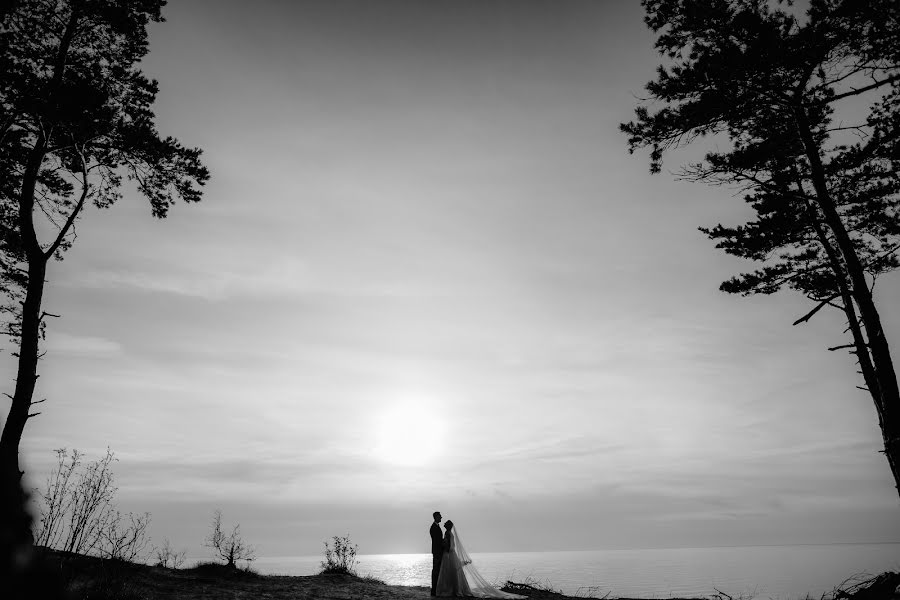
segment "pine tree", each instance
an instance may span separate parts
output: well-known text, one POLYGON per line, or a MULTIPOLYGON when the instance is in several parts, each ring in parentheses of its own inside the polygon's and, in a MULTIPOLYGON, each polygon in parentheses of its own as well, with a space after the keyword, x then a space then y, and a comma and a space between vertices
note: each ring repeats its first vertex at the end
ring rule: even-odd
POLYGON ((664 153, 710 136, 728 149, 709 152, 701 162, 683 167, 681 174, 692 181, 740 186, 756 218, 742 225, 701 228, 724 252, 760 263, 756 270, 736 276, 721 284, 722 291, 744 295, 769 294, 787 288, 802 293, 813 302, 811 310, 794 324, 806 322, 824 307, 836 307, 846 315, 848 341, 829 350, 848 348, 858 361, 865 389, 872 397, 883 435, 884 451, 900 493, 900 394, 894 365, 873 295, 876 278, 900 266, 900 179, 896 173, 900 160, 900 4, 892 0, 812 0, 806 16, 798 19, 788 7, 763 0, 643 0, 647 25, 658 35, 656 47, 666 60, 647 87, 650 101, 636 107, 636 119, 621 126, 631 149, 650 148, 650 172, 659 173, 664 153))
POLYGON ((9 301, 3 305, 10 333, 18 343, 18 370, 9 413, 0 438, 0 468, 19 475, 18 448, 32 405, 44 320, 48 315, 41 310, 48 260, 59 259, 74 240, 74 227, 88 203, 103 209, 121 198, 123 179, 131 179, 150 204, 152 215, 162 219, 177 198, 196 203, 209 174, 200 161, 200 150, 183 147, 175 138, 159 136, 151 107, 157 92, 157 83, 145 77, 137 66, 148 50, 147 26, 160 20, 164 0, 21 0, 3 5, 0 33, 0 288, 9 301), (48 240, 40 240, 39 231, 54 231, 48 240))

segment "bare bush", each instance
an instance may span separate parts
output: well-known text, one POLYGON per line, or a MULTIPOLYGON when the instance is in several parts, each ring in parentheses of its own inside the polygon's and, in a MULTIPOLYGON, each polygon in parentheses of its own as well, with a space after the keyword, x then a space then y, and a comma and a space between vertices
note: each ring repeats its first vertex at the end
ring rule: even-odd
POLYGON ((147 528, 150 522, 150 514, 146 512, 138 515, 129 512, 126 519, 117 509, 114 515, 109 519, 101 533, 102 543, 100 550, 101 556, 112 559, 128 561, 133 561, 138 558, 143 558, 149 541, 147 534, 147 528))
POLYGON ((57 456, 57 466, 48 478, 46 487, 41 497, 42 502, 40 518, 34 537, 36 545, 52 548, 60 548, 64 538, 64 524, 65 518, 69 511, 71 482, 75 471, 81 462, 81 454, 76 448, 69 457, 66 448, 54 450, 57 456))
POLYGON ((165 568, 176 569, 180 568, 186 560, 186 551, 177 551, 172 547, 168 538, 164 538, 163 546, 154 548, 154 554, 157 560, 157 565, 165 568))
POLYGON ((242 560, 249 562, 255 559, 255 549, 244 542, 239 534, 239 525, 235 525, 230 534, 225 534, 222 528, 222 519, 221 510, 217 509, 214 513, 212 525, 212 531, 205 540, 205 545, 214 550, 215 555, 226 562, 226 566, 236 567, 236 561, 242 560))
POLYGON ((116 508, 114 502, 116 491, 111 465, 117 459, 109 448, 103 458, 84 464, 81 451, 62 448, 55 451, 58 463, 47 479, 46 486, 41 496, 40 518, 34 537, 36 545, 81 554, 90 554, 130 561, 142 556, 149 542, 147 531, 150 520, 150 513, 122 515, 116 508))
POLYGON ((65 448, 56 450, 57 466, 48 479, 47 486, 42 496, 41 518, 35 538, 40 545, 75 553, 91 554, 102 541, 103 533, 113 516, 112 502, 116 492, 110 464, 115 460, 113 453, 108 449, 104 457, 83 465, 81 453, 76 449, 69 454, 65 448))
POLYGON ((108 448, 106 454, 103 458, 86 464, 84 468, 79 474, 75 484, 71 491, 71 500, 68 523, 68 534, 63 549, 70 552, 85 554, 92 552, 102 540, 102 534, 112 516, 112 501, 117 490, 113 484, 113 477, 110 466, 114 458, 113 454, 108 448))

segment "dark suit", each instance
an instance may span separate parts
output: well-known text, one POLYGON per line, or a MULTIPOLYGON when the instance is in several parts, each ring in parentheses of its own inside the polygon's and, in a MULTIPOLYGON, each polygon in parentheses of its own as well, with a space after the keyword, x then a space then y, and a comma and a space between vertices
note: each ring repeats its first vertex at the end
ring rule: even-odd
POLYGON ((435 595, 437 582, 443 553, 443 538, 440 526, 436 523, 432 523, 430 530, 430 534, 432 542, 433 566, 432 574, 431 595, 435 595))

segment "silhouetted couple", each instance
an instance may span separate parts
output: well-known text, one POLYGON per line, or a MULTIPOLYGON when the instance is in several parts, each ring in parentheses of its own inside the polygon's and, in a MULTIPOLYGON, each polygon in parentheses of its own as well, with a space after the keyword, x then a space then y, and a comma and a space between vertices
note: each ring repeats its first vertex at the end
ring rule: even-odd
POLYGON ((434 512, 430 530, 433 560, 431 595, 443 597, 468 597, 510 599, 522 599, 526 597, 501 591, 488 583, 475 568, 459 537, 458 530, 450 519, 444 524, 445 532, 442 536, 440 525, 442 518, 441 512, 434 512))

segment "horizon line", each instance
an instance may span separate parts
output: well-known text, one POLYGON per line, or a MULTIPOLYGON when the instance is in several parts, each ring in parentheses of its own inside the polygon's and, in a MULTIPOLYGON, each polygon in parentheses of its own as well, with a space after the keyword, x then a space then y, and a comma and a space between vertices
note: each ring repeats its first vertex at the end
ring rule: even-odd
MULTIPOLYGON (((879 541, 875 542, 865 541, 814 543, 807 542, 801 543, 755 544, 692 546, 640 547, 599 548, 589 549, 526 550, 498 551, 475 551, 470 554, 511 554, 544 553, 589 552, 605 552, 641 550, 680 550, 703 549, 738 548, 754 548, 808 546, 874 545, 900 545, 900 540, 895 541, 879 541)), ((356 557, 369 556, 414 556, 431 554, 426 552, 385 552, 383 553, 361 553, 356 557)), ((263 558, 271 559, 282 558, 315 558, 321 561, 321 555, 311 555, 299 554, 297 555, 269 555, 257 557, 254 561, 263 558)))

